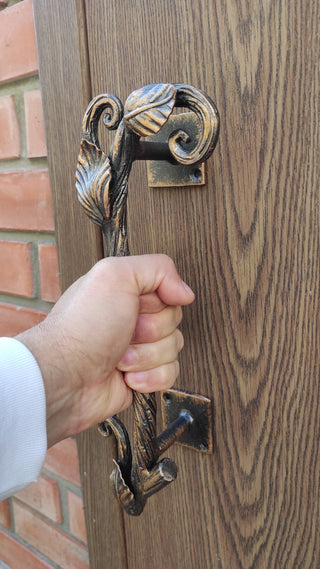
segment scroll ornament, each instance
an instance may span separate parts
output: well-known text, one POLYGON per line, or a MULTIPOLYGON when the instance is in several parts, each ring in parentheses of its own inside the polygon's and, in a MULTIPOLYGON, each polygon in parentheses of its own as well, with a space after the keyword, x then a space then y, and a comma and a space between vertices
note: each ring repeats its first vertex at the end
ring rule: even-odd
MULTIPOLYGON (((183 130, 172 132, 168 139, 168 152, 171 161, 182 164, 199 164, 208 158, 215 148, 219 131, 219 116, 215 105, 205 93, 191 86, 182 84, 152 84, 132 92, 123 107, 119 99, 111 94, 100 94, 91 101, 85 113, 82 126, 82 137, 76 175, 76 186, 80 203, 92 221, 101 226, 105 241, 107 256, 122 256, 129 255, 126 223, 127 209, 128 181, 133 161, 137 159, 147 159, 152 153, 152 142, 143 142, 139 139, 158 133, 172 113, 175 107, 186 107, 195 113, 201 125, 202 135, 192 150, 188 151, 189 134, 183 130), (98 136, 98 126, 101 119, 107 128, 115 131, 114 140, 108 156, 100 147, 98 136)), ((194 419, 188 412, 181 413, 173 423, 156 437, 156 402, 154 393, 144 394, 133 392, 134 432, 133 452, 126 428, 116 416, 106 419, 99 427, 101 434, 115 434, 118 446, 118 455, 112 475, 115 493, 124 510, 131 515, 139 515, 143 510, 147 498, 175 479, 178 472, 173 461, 165 458, 159 461, 160 455, 180 437, 194 419)))

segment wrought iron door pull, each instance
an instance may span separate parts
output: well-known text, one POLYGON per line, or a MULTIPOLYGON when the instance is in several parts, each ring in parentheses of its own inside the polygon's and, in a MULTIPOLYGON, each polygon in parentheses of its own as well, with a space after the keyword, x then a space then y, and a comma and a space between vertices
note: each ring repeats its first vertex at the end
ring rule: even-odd
MULTIPOLYGON (((133 161, 139 159, 159 159, 181 164, 199 164, 210 157, 215 147, 219 131, 219 116, 215 105, 205 93, 191 86, 182 84, 152 84, 133 92, 128 98, 123 108, 119 99, 111 94, 100 94, 91 101, 85 113, 82 126, 82 137, 76 175, 76 184, 79 200, 89 217, 102 228, 105 239, 107 256, 120 256, 129 255, 126 225, 126 207, 128 188, 128 179, 133 161), (174 107, 186 107, 196 115, 201 125, 202 135, 190 151, 188 147, 189 133, 181 129, 171 133, 166 143, 155 143, 139 139, 158 133, 173 112, 174 107), (108 156, 101 150, 98 138, 98 124, 104 112, 103 124, 109 129, 116 131, 113 144, 108 156)), ((156 406, 155 393, 143 394, 134 392, 133 398, 134 420, 134 443, 133 454, 126 428, 115 415, 99 425, 100 433, 106 436, 113 432, 118 442, 118 457, 112 474, 114 489, 120 503, 129 515, 139 515, 143 510, 147 498, 175 479, 177 474, 176 464, 169 459, 158 460, 161 454, 186 432, 194 420, 191 411, 181 409, 177 417, 160 435, 156 437, 156 406)))

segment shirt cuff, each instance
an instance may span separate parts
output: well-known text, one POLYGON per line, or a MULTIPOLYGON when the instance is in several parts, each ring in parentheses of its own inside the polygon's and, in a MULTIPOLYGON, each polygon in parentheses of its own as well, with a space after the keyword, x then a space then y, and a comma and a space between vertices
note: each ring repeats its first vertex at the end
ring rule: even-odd
POLYGON ((0 338, 0 500, 4 499, 18 491, 30 483, 37 480, 40 474, 47 450, 46 417, 46 403, 44 385, 40 369, 33 355, 24 344, 13 338, 0 338))

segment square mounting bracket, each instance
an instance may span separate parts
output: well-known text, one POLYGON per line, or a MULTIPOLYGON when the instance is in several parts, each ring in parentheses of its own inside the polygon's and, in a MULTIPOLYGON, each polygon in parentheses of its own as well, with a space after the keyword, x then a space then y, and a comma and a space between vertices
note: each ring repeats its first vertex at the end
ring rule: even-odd
MULTIPOLYGON (((204 186, 206 182, 205 175, 205 163, 188 166, 180 164, 173 164, 167 161, 161 160, 150 160, 147 162, 148 182, 149 187, 173 187, 196 186, 204 186)), ((171 115, 166 123, 159 132, 146 139, 147 141, 167 143, 170 135, 177 130, 185 130, 190 137, 190 142, 186 144, 182 142, 186 147, 190 145, 190 149, 196 146, 196 142, 200 137, 200 122, 193 112, 188 112, 171 115)))
POLYGON ((194 420, 185 433, 178 439, 177 443, 191 448, 198 451, 209 453, 213 453, 213 432, 212 409, 211 400, 203 396, 189 393, 173 389, 169 389, 161 392, 160 396, 161 404, 161 414, 164 428, 168 427, 179 415, 181 411, 188 411, 192 416, 194 420))

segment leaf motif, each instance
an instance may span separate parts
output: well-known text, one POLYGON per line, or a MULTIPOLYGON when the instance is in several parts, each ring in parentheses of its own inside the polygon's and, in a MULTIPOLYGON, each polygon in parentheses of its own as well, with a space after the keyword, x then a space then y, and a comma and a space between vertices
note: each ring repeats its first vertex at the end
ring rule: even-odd
POLYGON ((135 91, 131 93, 126 102, 124 108, 124 120, 127 126, 131 131, 140 136, 148 136, 157 133, 166 122, 172 111, 175 103, 176 93, 176 89, 174 85, 170 84, 151 84, 135 91))
POLYGON ((113 460, 115 467, 111 475, 111 478, 113 482, 114 491, 121 505, 126 512, 130 515, 136 516, 141 514, 144 506, 144 502, 141 498, 137 500, 134 494, 125 481, 118 461, 113 460))
POLYGON ((109 186, 111 179, 111 166, 108 157, 96 146, 82 138, 76 173, 76 186, 79 200, 88 216, 96 223, 100 225, 110 216, 109 200, 109 186))

